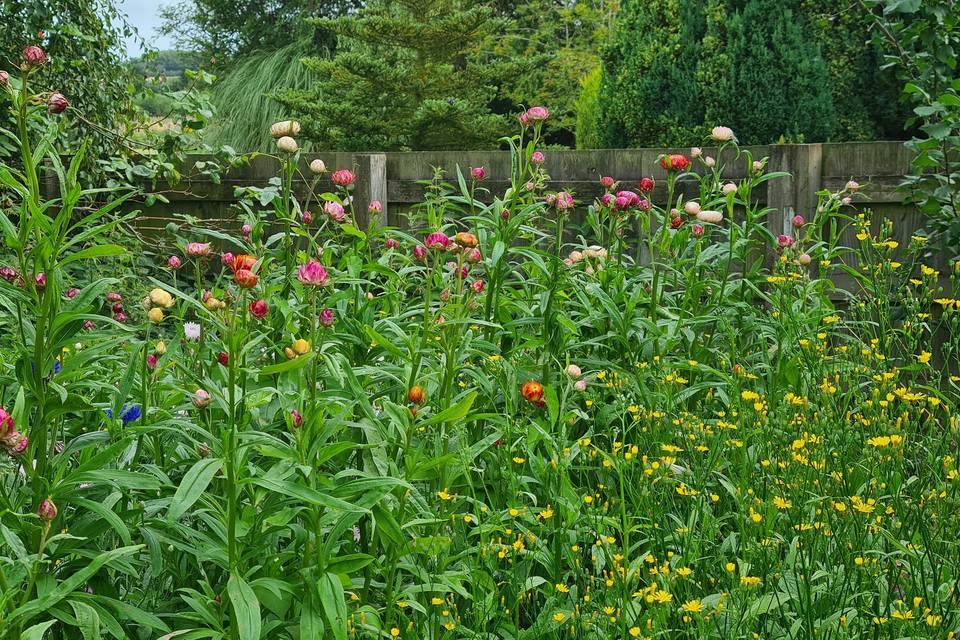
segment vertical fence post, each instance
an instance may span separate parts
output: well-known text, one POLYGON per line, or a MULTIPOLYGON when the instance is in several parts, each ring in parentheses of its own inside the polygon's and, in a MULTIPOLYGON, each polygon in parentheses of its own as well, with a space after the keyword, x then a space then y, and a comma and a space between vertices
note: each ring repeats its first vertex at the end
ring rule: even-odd
POLYGON ((387 192, 386 155, 378 152, 368 154, 354 154, 353 163, 357 168, 358 175, 354 193, 354 206, 358 220, 356 221, 359 229, 366 230, 372 224, 380 226, 384 224, 387 219, 387 192), (369 204, 374 201, 379 201, 382 206, 382 211, 374 216, 369 213, 369 204))
POLYGON ((821 189, 822 177, 822 144, 805 144, 803 145, 776 145, 772 147, 767 170, 771 172, 780 171, 790 173, 788 177, 775 179, 768 182, 768 206, 773 209, 767 219, 767 228, 774 236, 792 233, 792 217, 798 213, 808 220, 812 220, 818 200, 817 191, 821 189))

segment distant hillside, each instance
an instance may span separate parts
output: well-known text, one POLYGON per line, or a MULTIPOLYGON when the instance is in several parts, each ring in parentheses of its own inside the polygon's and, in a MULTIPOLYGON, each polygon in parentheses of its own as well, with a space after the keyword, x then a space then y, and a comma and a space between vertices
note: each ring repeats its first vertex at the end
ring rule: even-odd
POLYGON ((200 55, 192 52, 173 50, 162 50, 164 51, 153 52, 129 61, 128 65, 133 73, 142 78, 155 78, 161 76, 165 76, 172 79, 181 77, 184 70, 190 68, 195 69, 202 64, 200 55))

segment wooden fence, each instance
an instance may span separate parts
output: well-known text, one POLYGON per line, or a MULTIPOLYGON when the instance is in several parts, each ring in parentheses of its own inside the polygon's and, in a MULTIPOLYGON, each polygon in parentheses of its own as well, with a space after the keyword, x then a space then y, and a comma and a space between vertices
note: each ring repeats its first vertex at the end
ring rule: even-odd
MULTIPOLYGON (((910 168, 911 153, 899 142, 866 142, 744 147, 756 159, 767 158, 767 171, 787 171, 791 177, 769 181, 756 194, 762 203, 775 210, 767 222, 774 235, 788 230, 789 222, 796 212, 811 219, 820 189, 838 190, 851 178, 865 186, 857 202, 874 213, 875 222, 883 216, 893 219, 895 237, 906 247, 912 234, 922 227, 923 217, 914 207, 904 204, 904 194, 896 188, 910 168)), ((488 176, 484 186, 494 193, 502 192, 508 184, 511 160, 507 151, 424 152, 354 153, 324 153, 304 155, 301 160, 304 175, 310 175, 306 167, 313 158, 322 158, 329 169, 350 168, 358 173, 355 195, 356 211, 365 213, 369 202, 376 199, 384 205, 383 222, 396 227, 404 227, 404 212, 422 199, 424 188, 420 181, 429 180, 439 167, 455 183, 455 168, 484 167, 488 176)), ((598 180, 601 175, 611 175, 628 188, 634 188, 640 176, 651 176, 657 180, 654 202, 664 202, 666 173, 656 161, 663 153, 690 151, 686 149, 631 149, 627 150, 547 150, 546 167, 551 178, 550 189, 572 189, 579 200, 587 202, 602 192, 598 180)), ((218 185, 208 180, 189 180, 164 195, 171 201, 144 208, 137 225, 146 232, 162 229, 176 212, 196 216, 214 228, 238 228, 235 187, 249 185, 262 186, 277 173, 277 160, 266 156, 255 157, 249 166, 229 171, 218 185)), ((744 176, 748 163, 725 156, 726 178, 735 180, 744 176)), ((322 191, 330 190, 329 172, 317 188, 322 191)), ((844 244, 854 244, 853 231, 849 231, 844 244)), ((294 186, 302 194, 306 186, 301 181, 294 186)), ((704 148, 705 155, 716 151, 704 148)))

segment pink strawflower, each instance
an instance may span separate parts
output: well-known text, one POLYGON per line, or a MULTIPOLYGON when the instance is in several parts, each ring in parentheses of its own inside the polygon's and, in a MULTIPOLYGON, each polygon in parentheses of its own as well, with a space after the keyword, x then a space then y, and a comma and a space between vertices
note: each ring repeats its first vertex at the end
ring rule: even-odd
POLYGON ((69 104, 66 98, 60 92, 55 92, 49 96, 47 103, 48 112, 52 114, 61 114, 66 110, 69 104))
POLYGON ((422 245, 416 245, 413 250, 413 255, 414 259, 418 261, 422 261, 425 259, 427 252, 426 248, 422 245))
POLYGON ((210 243, 191 242, 186 245, 186 253, 189 257, 196 258, 203 258, 208 256, 212 253, 212 248, 210 243))
POLYGON ((574 207, 574 198, 569 192, 560 192, 556 194, 555 206, 560 211, 565 211, 574 207))
POLYGON ((378 214, 382 213, 383 209, 382 203, 378 200, 374 200, 369 203, 368 208, 368 212, 371 214, 378 214))
POLYGON ((399 241, 393 238, 387 238, 384 243, 385 249, 398 249, 400 245, 399 241))
POLYGON ((306 225, 311 225, 313 222, 313 217, 311 212, 309 210, 301 212, 301 216, 302 222, 306 225))
POLYGON ((485 286, 485 282, 482 280, 476 280, 471 283, 471 286, 474 292, 479 294, 484 290, 485 286))
POLYGON ((5 408, 0 407, 0 440, 7 437, 14 432, 15 424, 13 417, 7 412, 5 408))
POLYGON ((341 187, 346 187, 353 184, 356 180, 356 176, 350 169, 340 169, 333 172, 331 179, 334 184, 341 187))
POLYGON ((542 122, 549 118, 550 113, 547 108, 540 106, 535 106, 526 111, 527 120, 530 122, 542 122))
POLYGON ((424 243, 428 248, 438 250, 445 250, 450 244, 450 240, 448 236, 441 232, 434 232, 427 235, 424 240, 424 243))
POLYGON ((182 263, 180 257, 173 255, 168 258, 167 262, 168 268, 175 270, 180 268, 182 263))
POLYGON ((531 162, 536 165, 542 165, 545 161, 545 155, 540 151, 535 151, 531 156, 531 162))
POLYGON ((803 226, 805 223, 805 219, 800 215, 798 214, 793 217, 792 222, 793 226, 798 228, 803 226))
POLYGON ((694 224, 691 229, 692 233, 695 237, 701 237, 704 233, 704 227, 699 224, 694 224))
POLYGON ((47 56, 44 50, 39 46, 35 45, 31 45, 24 48, 22 52, 22 56, 24 61, 28 67, 42 66, 48 62, 47 56))
POLYGON ((649 177, 644 177, 640 179, 638 184, 640 191, 646 193, 652 192, 655 186, 655 182, 653 178, 649 177))
POLYGON ((480 166, 481 167, 472 167, 470 170, 470 175, 474 180, 481 181, 485 179, 487 175, 484 167, 480 166))
POLYGON ((324 211, 326 215, 336 222, 340 223, 345 221, 347 217, 346 213, 342 205, 334 201, 328 201, 324 203, 324 211))
POLYGON ((222 254, 221 259, 223 265, 232 268, 235 260, 235 256, 230 252, 225 252, 227 253, 222 254))
POLYGON ((325 327, 332 327, 336 320, 333 310, 329 308, 324 308, 321 312, 319 316, 319 320, 321 325, 325 327))
POLYGON ((600 183, 603 188, 609 189, 613 187, 615 183, 614 177, 609 176, 602 176, 600 179, 600 183))
POLYGON ((783 234, 778 236, 777 242, 779 247, 783 248, 790 247, 795 243, 793 237, 783 234))
POLYGON ((80 291, 78 288, 72 287, 66 291, 66 297, 70 299, 74 298, 78 295, 80 291))
POLYGON ((251 315, 257 319, 261 319, 267 316, 269 311, 268 303, 264 300, 261 299, 250 302, 248 309, 251 315))
POLYGON ((317 260, 310 260, 307 264, 299 266, 298 271, 298 278, 301 283, 312 286, 325 286, 329 281, 329 277, 325 268, 317 260))

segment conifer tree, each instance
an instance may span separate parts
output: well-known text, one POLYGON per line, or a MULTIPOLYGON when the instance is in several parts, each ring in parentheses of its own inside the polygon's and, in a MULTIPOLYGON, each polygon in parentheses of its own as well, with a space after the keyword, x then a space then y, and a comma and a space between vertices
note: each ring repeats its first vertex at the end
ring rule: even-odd
POLYGON ((524 61, 509 62, 484 52, 491 38, 508 30, 508 22, 494 16, 490 8, 463 0, 378 0, 356 14, 313 21, 319 29, 335 35, 336 46, 332 57, 312 57, 304 60, 320 80, 308 90, 282 92, 278 97, 304 125, 306 134, 320 147, 347 150, 376 149, 458 149, 496 146, 498 138, 509 129, 507 116, 493 113, 491 108, 503 94, 505 81, 523 69, 524 61))

